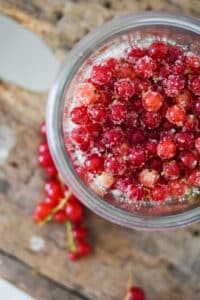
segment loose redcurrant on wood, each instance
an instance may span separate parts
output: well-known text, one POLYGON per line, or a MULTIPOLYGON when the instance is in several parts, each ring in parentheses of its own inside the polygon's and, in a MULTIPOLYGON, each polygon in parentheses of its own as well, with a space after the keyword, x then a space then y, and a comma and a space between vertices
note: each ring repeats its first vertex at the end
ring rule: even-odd
POLYGON ((127 295, 127 300, 145 300, 145 294, 143 290, 139 287, 131 287, 128 292, 127 295))

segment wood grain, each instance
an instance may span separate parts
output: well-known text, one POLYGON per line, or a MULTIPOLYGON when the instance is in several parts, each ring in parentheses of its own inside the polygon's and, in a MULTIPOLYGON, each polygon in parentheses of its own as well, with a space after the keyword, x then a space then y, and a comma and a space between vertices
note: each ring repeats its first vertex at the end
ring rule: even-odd
MULTIPOLYGON (((0 252, 0 276, 15 285, 22 290, 34 296, 35 299, 42 300, 58 300, 56 299, 63 300, 87 300, 87 298, 80 296, 75 292, 66 290, 62 285, 57 284, 41 275, 34 269, 26 265, 22 262, 13 257, 2 252, 0 252)), ((8 298, 4 300, 9 300, 8 298)))
MULTIPOLYGON (((200 299, 200 285, 199 281, 200 271, 200 225, 198 224, 179 230, 162 232, 139 232, 123 228, 105 221, 87 211, 87 219, 88 225, 91 230, 91 241, 95 248, 93 255, 77 263, 73 264, 66 260, 65 233, 62 227, 51 224, 44 228, 38 228, 32 221, 30 217, 35 204, 43 198, 42 187, 44 180, 42 172, 38 169, 36 161, 37 146, 40 140, 38 129, 40 123, 44 117, 46 95, 28 92, 13 85, 0 82, 0 140, 2 128, 7 128, 16 139, 5 163, 1 165, 0 172, 0 245, 1 259, 5 263, 0 268, 0 276, 6 278, 27 291, 36 299, 72 299, 118 300, 122 299, 129 271, 133 271, 135 275, 135 283, 145 287, 149 300, 195 300, 200 299), (33 239, 42 241, 42 246, 36 251, 32 244, 33 239)), ((183 12, 200 17, 200 4, 199 0, 141 1, 124 0, 96 1, 32 0, 0 0, 0 11, 11 16, 35 32, 43 38, 61 60, 73 45, 77 41, 89 31, 109 19, 120 14, 137 11, 141 9, 166 9, 183 12)))

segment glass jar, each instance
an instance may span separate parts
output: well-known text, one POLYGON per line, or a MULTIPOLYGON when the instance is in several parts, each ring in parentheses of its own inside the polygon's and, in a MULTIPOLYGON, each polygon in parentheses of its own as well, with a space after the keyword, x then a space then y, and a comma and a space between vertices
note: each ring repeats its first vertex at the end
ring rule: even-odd
POLYGON ((109 56, 110 53, 115 56, 116 49, 123 49, 123 46, 133 42, 138 43, 155 39, 167 40, 174 44, 178 44, 200 55, 200 23, 198 19, 175 14, 159 12, 143 12, 114 19, 90 33, 85 37, 72 49, 49 94, 46 113, 47 135, 50 148, 55 164, 64 180, 78 198, 91 210, 106 219, 113 222, 127 227, 139 229, 157 230, 181 227, 196 222, 200 219, 200 202, 174 205, 161 207, 154 211, 154 209, 146 213, 141 210, 136 213, 131 213, 113 206, 100 197, 93 193, 91 189, 84 184, 75 171, 65 149, 63 137, 63 119, 64 105, 66 108, 66 101, 70 101, 70 98, 77 83, 84 75, 93 62, 97 62, 103 57, 109 56))

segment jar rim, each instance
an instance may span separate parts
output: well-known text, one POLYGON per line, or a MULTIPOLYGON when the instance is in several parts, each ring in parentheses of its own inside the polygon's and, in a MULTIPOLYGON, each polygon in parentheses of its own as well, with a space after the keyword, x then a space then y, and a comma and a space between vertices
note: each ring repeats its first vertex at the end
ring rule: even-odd
POLYGON ((86 60, 84 59, 94 52, 94 48, 97 49, 101 42, 105 42, 110 37, 128 28, 132 29, 143 26, 149 25, 160 25, 171 26, 193 32, 200 36, 200 24, 199 20, 195 18, 172 13, 158 12, 139 12, 141 13, 131 14, 113 19, 102 26, 94 30, 88 34, 72 49, 68 55, 64 65, 60 71, 56 80, 48 95, 46 115, 47 133, 48 142, 53 159, 63 179, 67 183, 78 198, 90 209, 97 214, 112 222, 131 228, 150 230, 158 230, 181 227, 196 222, 200 219, 200 207, 196 207, 177 214, 158 216, 145 216, 132 213, 116 207, 110 204, 95 194, 82 182, 69 162, 64 146, 62 136, 62 111, 64 103, 64 90, 78 70, 80 65, 86 60))

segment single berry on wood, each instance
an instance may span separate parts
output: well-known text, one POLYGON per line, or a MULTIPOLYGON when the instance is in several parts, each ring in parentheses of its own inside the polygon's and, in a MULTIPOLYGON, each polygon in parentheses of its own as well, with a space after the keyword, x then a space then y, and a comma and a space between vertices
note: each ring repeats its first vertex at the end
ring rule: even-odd
POLYGON ((127 294, 127 298, 124 299, 131 300, 145 300, 145 294, 143 290, 144 289, 142 289, 139 287, 132 287, 128 290, 127 294))

